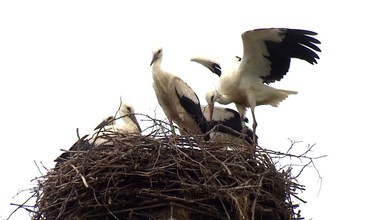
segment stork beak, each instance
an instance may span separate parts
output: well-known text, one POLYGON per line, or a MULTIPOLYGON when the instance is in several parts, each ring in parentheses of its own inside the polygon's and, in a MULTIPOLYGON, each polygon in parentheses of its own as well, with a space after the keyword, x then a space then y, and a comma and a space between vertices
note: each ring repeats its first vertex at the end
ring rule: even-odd
POLYGON ((209 106, 209 111, 210 121, 212 121, 213 117, 212 119, 214 107, 214 102, 208 104, 209 106))
POLYGON ((153 53, 153 56, 151 61, 150 66, 158 59, 158 57, 156 53, 153 53))
POLYGON ((113 116, 109 116, 111 117, 108 117, 105 119, 97 126, 96 127, 94 130, 100 129, 107 125, 108 125, 113 122, 115 118, 113 116))
POLYGON ((138 128, 141 133, 141 127, 140 127, 138 122, 134 114, 128 114, 128 116, 135 124, 138 128))
POLYGON ((100 129, 107 125, 109 122, 105 120, 104 120, 97 126, 96 127, 94 130, 100 129))

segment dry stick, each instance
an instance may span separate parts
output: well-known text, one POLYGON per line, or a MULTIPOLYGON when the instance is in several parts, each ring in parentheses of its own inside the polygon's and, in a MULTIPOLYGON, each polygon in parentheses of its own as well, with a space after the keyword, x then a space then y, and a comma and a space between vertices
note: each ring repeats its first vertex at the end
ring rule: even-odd
POLYGON ((239 213, 239 214, 242 219, 246 219, 246 217, 238 199, 233 195, 232 196, 230 192, 227 192, 228 195, 229 193, 230 198, 235 202, 235 206, 237 210, 239 213))
MULTIPOLYGON (((171 202, 173 205, 183 208, 187 209, 191 211, 201 213, 209 216, 212 215, 208 212, 206 212, 202 210, 194 208, 187 206, 185 206, 181 204, 173 202, 171 202)), ((218 216, 220 215, 215 213, 215 217, 219 218, 219 219, 222 217, 218 216)))
MULTIPOLYGON (((205 145, 199 145, 191 139, 191 136, 180 136, 175 138, 178 145, 172 145, 165 142, 166 133, 160 134, 158 129, 154 142, 151 137, 132 137, 120 135, 114 137, 108 136, 114 143, 115 150, 109 150, 108 148, 94 149, 91 155, 83 153, 76 160, 75 166, 82 171, 83 166, 77 166, 84 163, 81 158, 88 158, 88 162, 87 167, 92 169, 91 172, 85 175, 85 182, 93 187, 94 198, 97 199, 94 190, 97 189, 92 180, 96 177, 98 182, 107 182, 107 190, 112 191, 117 188, 122 196, 122 191, 136 186, 130 184, 120 187, 110 186, 110 181, 117 183, 118 179, 123 177, 132 178, 136 176, 144 176, 149 178, 153 175, 162 175, 164 172, 167 178, 173 178, 173 174, 178 177, 172 180, 169 184, 181 184, 179 188, 174 188, 166 190, 160 189, 156 191, 146 191, 152 195, 139 197, 148 199, 157 198, 157 193, 161 195, 161 198, 181 202, 189 202, 188 198, 180 201, 178 197, 173 198, 165 193, 180 192, 187 190, 198 189, 202 193, 210 187, 222 187, 221 189, 210 193, 210 196, 222 198, 232 199, 238 204, 237 211, 241 214, 246 212, 242 207, 241 203, 234 193, 234 190, 243 190, 250 187, 254 189, 255 185, 244 178, 246 175, 252 175, 252 172, 260 172, 265 169, 275 167, 271 160, 265 157, 267 151, 262 150, 258 148, 265 156, 257 156, 250 159, 240 147, 230 151, 221 150, 221 145, 212 147, 215 143, 208 143, 205 145), (118 169, 123 167, 119 162, 119 156, 114 157, 115 153, 119 152, 118 145, 123 146, 122 153, 126 149, 133 150, 133 154, 130 153, 126 155, 136 161, 148 160, 150 168, 153 162, 154 169, 148 170, 136 170, 127 172, 114 170, 110 173, 105 173, 105 169, 118 169), (212 168, 202 164, 204 163, 215 167, 220 164, 227 168, 226 173, 237 175, 236 186, 231 186, 230 177, 215 174, 225 169, 220 169, 215 172, 212 168), (186 167, 183 175, 174 167, 186 167), (207 181, 212 184, 199 186, 200 181, 207 181), (140 143, 139 147, 133 147, 132 141, 140 143), (230 191, 230 198, 222 191, 230 191), (157 143, 162 143, 163 147, 159 147, 157 143), (159 158, 148 155, 159 155, 159 158), (202 159, 202 154, 204 159, 199 162, 198 159, 202 159), (188 181, 194 185, 183 182, 188 181), (166 165, 171 163, 171 167, 166 165), (194 177, 190 172, 194 172, 194 177), (141 143, 142 139, 145 143, 141 143), (222 160, 218 159, 222 156, 222 160), (94 164, 97 166, 92 168, 94 164), (210 173, 215 175, 208 175, 210 173)), ((191 199, 196 202, 199 207, 209 207, 201 201, 206 201, 207 198, 191 199)), ((75 178, 75 184, 84 184, 83 178, 78 175, 75 178)), ((287 185, 291 185, 298 186, 291 179, 287 179, 287 185)), ((69 178, 78 173, 71 169, 70 173, 67 177, 69 178)), ((61 184, 66 184, 65 187, 70 187, 70 184, 62 183, 56 183, 56 188, 61 184)), ((223 202, 219 210, 227 210, 223 202)), ((272 196, 270 193, 262 192, 262 195, 272 196)), ((153 181, 158 182, 152 178, 145 182, 153 181)), ((98 205, 102 207, 106 204, 101 204, 97 201, 98 205)), ((270 169, 271 172, 276 172, 277 170, 270 169)), ((126 168, 133 165, 125 165, 126 168)), ((76 196, 86 195, 82 193, 76 196)), ((69 196, 71 200, 75 197, 69 196)), ((80 172, 82 176, 85 174, 80 172)), ((69 216, 76 216, 72 214, 69 216)))
MULTIPOLYGON (((113 212, 116 214, 117 214, 125 212, 132 212, 138 210, 148 209, 160 207, 169 205, 166 203, 158 203, 160 204, 149 205, 137 207, 125 209, 120 210, 116 211, 113 212)), ((95 217, 100 215, 90 215, 92 216, 88 216, 91 217, 95 217)))
POLYGON ((103 207, 105 207, 107 209, 108 213, 112 215, 114 218, 118 220, 118 219, 114 214, 108 207, 108 206, 103 203, 104 204, 101 204, 98 200, 96 196, 96 192, 94 188, 93 187, 89 187, 92 189, 93 195, 93 196, 96 201, 100 206, 103 205, 103 207))
POLYGON ((227 216, 227 219, 230 220, 231 220, 231 219, 230 215, 229 215, 227 210, 224 204, 224 203, 220 197, 219 195, 218 199, 219 197, 220 203, 221 203, 224 210, 227 216))
POLYGON ((41 176, 43 175, 43 174, 40 169, 36 161, 34 159, 34 163, 38 170, 41 176))
POLYGON ((74 165, 70 164, 71 167, 75 170, 82 180, 83 183, 86 188, 90 187, 89 186, 85 178, 84 177, 74 165))
POLYGON ((21 208, 23 208, 23 207, 30 199, 34 197, 37 193, 35 192, 36 193, 32 194, 33 195, 29 197, 26 201, 21 204, 17 205, 19 204, 15 204, 11 203, 11 205, 14 205, 19 206, 14 210, 13 210, 11 214, 7 217, 7 220, 9 220, 12 215, 18 210, 21 208))
POLYGON ((160 147, 158 147, 158 154, 156 159, 153 165, 153 168, 155 168, 156 164, 157 164, 158 160, 160 157, 160 147))
POLYGON ((218 164, 221 164, 227 172, 230 177, 232 174, 229 168, 222 162, 217 158, 216 159, 215 155, 212 154, 208 151, 205 152, 207 153, 217 161, 220 163, 218 164))
POLYGON ((260 196, 260 191, 262 186, 262 182, 264 178, 264 176, 262 176, 260 177, 259 186, 257 190, 255 198, 252 205, 251 212, 251 220, 255 220, 255 211, 258 197, 260 196))
POLYGON ((311 152, 313 147, 317 145, 315 144, 311 144, 313 145, 308 144, 308 147, 304 153, 299 155, 300 157, 304 156, 308 153, 311 152))
POLYGON ((193 162, 199 165, 201 168, 206 169, 201 163, 195 160, 187 154, 178 148, 176 148, 176 151, 180 153, 188 159, 193 162))
POLYGON ((74 190, 74 186, 73 188, 72 186, 70 192, 68 196, 63 202, 61 207, 63 207, 59 212, 59 213, 57 217, 58 220, 63 213, 66 208, 67 203, 74 190))
POLYGON ((307 164, 303 165, 302 166, 302 167, 298 174, 292 178, 296 179, 300 176, 305 168, 309 166, 308 165, 312 163, 312 160, 310 160, 307 164))
POLYGON ((285 154, 288 154, 292 149, 295 145, 295 144, 303 142, 301 141, 292 140, 289 138, 287 139, 291 142, 291 146, 290 146, 285 154))

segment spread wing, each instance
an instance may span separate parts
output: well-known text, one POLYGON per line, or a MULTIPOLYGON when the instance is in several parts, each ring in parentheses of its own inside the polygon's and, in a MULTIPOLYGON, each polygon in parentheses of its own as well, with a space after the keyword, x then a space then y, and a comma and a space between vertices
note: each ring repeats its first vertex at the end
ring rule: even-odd
POLYGON ((306 61, 311 64, 315 64, 319 58, 318 54, 315 52, 321 52, 320 48, 316 45, 320 44, 320 41, 313 37, 318 33, 306 30, 279 28, 271 28, 269 29, 258 29, 246 31, 241 35, 243 43, 243 56, 238 70, 243 74, 253 74, 262 78, 264 83, 269 83, 281 80, 288 71, 290 66, 291 58, 297 58, 306 61))

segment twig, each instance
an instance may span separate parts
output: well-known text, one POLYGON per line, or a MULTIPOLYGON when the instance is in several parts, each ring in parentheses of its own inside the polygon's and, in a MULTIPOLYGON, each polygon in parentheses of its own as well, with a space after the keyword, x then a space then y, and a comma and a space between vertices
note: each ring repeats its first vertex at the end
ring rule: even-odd
MULTIPOLYGON (((172 136, 167 122, 146 117, 153 122, 146 135, 129 135, 111 132, 102 137, 110 144, 91 148, 87 151, 75 151, 71 152, 73 156, 42 176, 34 180, 37 184, 34 196, 37 200, 34 212, 34 220, 55 219, 76 219, 100 216, 110 219, 124 219, 120 216, 128 216, 132 219, 139 217, 147 219, 151 210, 157 211, 157 209, 168 210, 165 205, 178 206, 197 214, 209 216, 209 220, 240 218, 240 219, 257 218, 264 204, 276 204, 267 208, 294 218, 298 214, 293 210, 298 206, 292 202, 292 197, 304 203, 298 194, 305 188, 296 180, 304 170, 311 165, 316 169, 314 160, 322 157, 309 156, 309 152, 315 148, 315 144, 309 145, 307 149, 299 154, 292 152, 296 150, 296 141, 292 141, 290 147, 285 153, 272 151, 258 146, 254 156, 247 146, 230 143, 209 142, 201 140, 201 136, 183 135, 172 136), (293 158, 297 158, 296 162, 281 166, 282 162, 293 158), (296 165, 301 168, 292 170, 296 165), (292 173, 299 170, 296 176, 292 173), (163 206, 154 206, 159 204, 163 206)), ((26 203, 20 206, 26 209, 26 203)), ((265 210, 260 214, 265 216, 265 210)))
POLYGON ((260 178, 258 187, 256 193, 255 198, 252 204, 251 213, 251 220, 255 220, 255 215, 257 202, 258 198, 260 195, 260 191, 262 186, 262 182, 264 178, 264 176, 261 176, 260 178))
POLYGON ((36 192, 34 193, 25 201, 21 204, 20 205, 11 203, 11 205, 17 205, 18 207, 14 210, 13 210, 9 216, 8 215, 7 220, 9 220, 12 215, 18 210, 21 208, 23 208, 26 203, 31 199, 35 197, 36 193, 36 192))

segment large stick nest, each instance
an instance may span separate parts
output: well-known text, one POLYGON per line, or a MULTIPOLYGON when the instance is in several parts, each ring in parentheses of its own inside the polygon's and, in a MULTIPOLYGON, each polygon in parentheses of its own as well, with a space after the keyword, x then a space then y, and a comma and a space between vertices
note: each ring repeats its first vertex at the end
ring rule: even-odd
POLYGON ((82 151, 73 152, 71 157, 58 164, 45 175, 38 179, 38 191, 33 219, 148 219, 175 219, 179 220, 196 219, 234 219, 238 220, 255 219, 268 219, 283 220, 300 219, 294 210, 297 205, 292 204, 291 198, 302 186, 298 185, 291 176, 290 170, 281 172, 277 170, 268 152, 258 147, 254 153, 252 146, 224 143, 198 141, 202 138, 186 136, 176 136, 163 132, 154 132, 148 135, 135 135, 113 134, 108 137, 108 143, 82 151))

